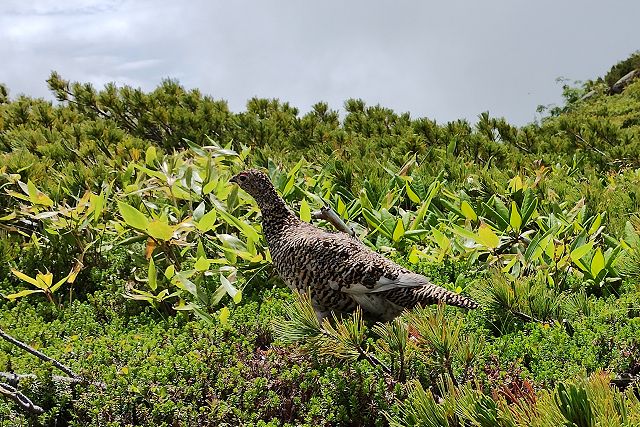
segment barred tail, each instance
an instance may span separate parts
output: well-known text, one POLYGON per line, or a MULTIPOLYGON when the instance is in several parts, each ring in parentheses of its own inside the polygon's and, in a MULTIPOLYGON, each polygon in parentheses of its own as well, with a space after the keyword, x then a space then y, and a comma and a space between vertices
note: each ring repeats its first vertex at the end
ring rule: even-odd
POLYGON ((479 304, 470 298, 450 291, 442 287, 432 284, 428 284, 421 287, 413 287, 397 288, 383 293, 388 300, 400 306, 407 308, 411 308, 417 305, 421 305, 436 304, 442 302, 446 304, 468 309, 475 309, 479 307, 479 304))

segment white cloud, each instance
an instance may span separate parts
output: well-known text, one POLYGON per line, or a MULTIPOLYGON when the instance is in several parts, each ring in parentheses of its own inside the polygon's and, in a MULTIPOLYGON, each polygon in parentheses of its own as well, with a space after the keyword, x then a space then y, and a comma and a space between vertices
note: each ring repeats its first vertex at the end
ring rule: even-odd
POLYGON ((4 0, 0 6, 0 10, 3 14, 26 15, 52 15, 56 14, 61 15, 79 14, 100 13, 105 11, 112 10, 122 3, 122 0, 67 0, 63 1, 49 0, 32 0, 28 1, 20 0, 4 0))

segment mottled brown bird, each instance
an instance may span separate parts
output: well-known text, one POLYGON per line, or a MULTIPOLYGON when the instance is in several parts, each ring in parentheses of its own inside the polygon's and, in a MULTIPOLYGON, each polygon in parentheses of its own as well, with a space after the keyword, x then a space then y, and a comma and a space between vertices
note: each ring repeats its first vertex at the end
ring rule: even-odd
POLYGON ((368 248, 357 239, 341 232, 329 232, 302 221, 290 210, 277 192, 266 174, 258 170, 250 169, 233 176, 230 181, 237 184, 255 199, 261 211, 263 228, 275 269, 286 284, 293 290, 305 292, 309 289, 316 314, 321 320, 333 311, 341 313, 354 311, 358 304, 366 314, 374 318, 385 321, 395 318, 406 308, 410 308, 418 304, 432 304, 440 302, 469 309, 477 308, 479 304, 468 298, 431 283, 427 277, 409 271, 368 248))

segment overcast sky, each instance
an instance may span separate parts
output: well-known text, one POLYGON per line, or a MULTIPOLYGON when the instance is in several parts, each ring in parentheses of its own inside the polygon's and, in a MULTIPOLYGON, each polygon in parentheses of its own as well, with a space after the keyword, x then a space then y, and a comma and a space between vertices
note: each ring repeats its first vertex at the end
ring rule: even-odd
POLYGON ((326 101, 333 109, 341 109, 347 98, 362 98, 369 104, 379 104, 416 117, 425 116, 444 122, 464 117, 474 121, 478 114, 488 110, 492 116, 503 116, 513 123, 524 124, 534 119, 537 105, 561 102, 561 86, 554 81, 561 76, 577 81, 601 76, 614 64, 640 48, 638 32, 640 1, 545 0, 391 1, 286 0, 226 1, 75 0, 67 1, 23 0, 0 0, 0 81, 8 85, 12 97, 21 94, 51 98, 45 82, 51 70, 57 70, 64 78, 100 86, 111 81, 151 90, 165 77, 177 78, 186 88, 198 88, 216 98, 226 99, 232 111, 241 111, 251 96, 278 98, 306 111, 317 101, 326 101))

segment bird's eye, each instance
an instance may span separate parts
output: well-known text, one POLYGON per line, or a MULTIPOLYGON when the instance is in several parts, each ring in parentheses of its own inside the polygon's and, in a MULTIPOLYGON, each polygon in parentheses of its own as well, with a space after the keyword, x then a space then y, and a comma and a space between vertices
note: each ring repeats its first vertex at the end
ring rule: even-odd
POLYGON ((238 181, 242 182, 246 181, 247 178, 246 175, 239 175, 238 177, 238 181))

